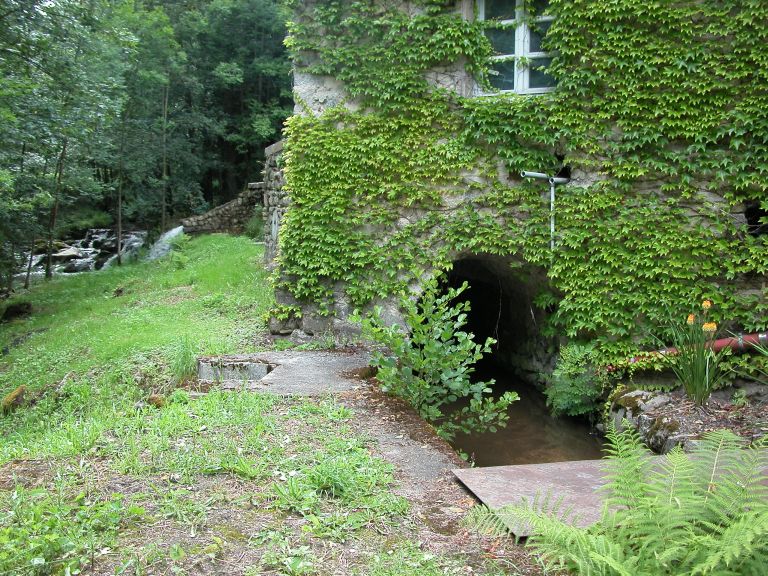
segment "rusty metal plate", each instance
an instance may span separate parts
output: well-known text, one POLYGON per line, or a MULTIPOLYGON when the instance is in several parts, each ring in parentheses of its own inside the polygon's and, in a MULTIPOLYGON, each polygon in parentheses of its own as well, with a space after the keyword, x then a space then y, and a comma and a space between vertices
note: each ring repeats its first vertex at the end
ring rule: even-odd
MULTIPOLYGON (((571 509, 576 520, 573 524, 580 527, 588 527, 598 522, 601 516, 604 500, 602 487, 606 484, 603 468, 604 460, 585 460, 551 463, 458 469, 452 471, 457 478, 487 506, 492 509, 497 509, 509 504, 519 504, 522 500, 532 501, 536 496, 549 494, 554 498, 562 498, 562 507, 571 509)), ((523 538, 532 534, 529 526, 514 526, 513 531, 516 536, 523 538)), ((768 485, 768 468, 764 468, 761 483, 768 485)), ((663 457, 656 456, 653 460, 660 464, 663 457)))
MULTIPOLYGON (((575 525, 585 527, 592 525, 600 519, 603 504, 603 499, 599 488, 605 485, 601 460, 583 460, 566 462, 460 469, 453 470, 454 475, 489 508, 497 509, 509 504, 518 504, 524 499, 531 500, 538 494, 550 494, 555 498, 563 497, 563 506, 572 508, 577 518, 575 525)), ((514 528, 515 536, 524 537, 531 534, 529 527, 518 526, 514 528)))

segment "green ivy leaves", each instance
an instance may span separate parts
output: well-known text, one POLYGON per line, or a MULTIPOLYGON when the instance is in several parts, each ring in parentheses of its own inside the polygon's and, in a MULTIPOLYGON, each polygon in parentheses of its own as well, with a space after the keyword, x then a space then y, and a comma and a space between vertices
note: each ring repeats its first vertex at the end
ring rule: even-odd
POLYGON ((428 71, 460 62, 481 81, 491 51, 481 26, 453 12, 454 2, 420 0, 410 13, 398 2, 322 0, 298 4, 288 43, 298 67, 342 80, 357 112, 340 106, 322 114, 292 117, 287 126, 286 177, 293 204, 281 232, 280 284, 300 300, 319 302, 323 311, 332 312, 333 291, 341 284, 355 306, 398 293, 427 270, 443 268, 460 253, 512 254, 548 270, 550 285, 541 289, 559 300, 549 328, 595 340, 604 359, 650 343, 646 328, 665 324, 665 309, 682 312, 705 296, 714 299, 721 316, 739 330, 765 329, 768 321, 765 287, 758 282, 768 269, 768 241, 749 236, 736 218, 743 202, 768 198, 768 14, 764 0, 689 0, 674 3, 631 0, 551 0, 549 12, 555 17, 544 48, 556 54, 550 72, 560 80, 556 93, 534 96, 502 95, 467 99, 428 84, 428 71), (560 153, 576 172, 591 175, 593 182, 559 189, 557 207, 557 250, 549 252, 548 207, 541 184, 520 183, 513 178, 520 169, 554 172, 560 167, 560 153))

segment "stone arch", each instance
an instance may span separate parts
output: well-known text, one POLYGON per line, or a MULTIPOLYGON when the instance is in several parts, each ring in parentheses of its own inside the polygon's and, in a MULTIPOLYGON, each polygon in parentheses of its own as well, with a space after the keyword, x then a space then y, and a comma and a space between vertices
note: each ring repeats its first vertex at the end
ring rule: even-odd
POLYGON ((556 339, 544 336, 543 331, 549 312, 534 305, 535 297, 548 288, 548 281, 544 270, 521 262, 515 258, 486 254, 463 254, 455 257, 452 268, 447 275, 446 284, 457 287, 467 280, 471 288, 461 296, 469 300, 472 308, 468 318, 467 328, 475 334, 478 342, 489 336, 497 340, 489 361, 504 369, 513 371, 518 376, 528 382, 539 385, 544 383, 544 375, 551 372, 556 352, 556 339))

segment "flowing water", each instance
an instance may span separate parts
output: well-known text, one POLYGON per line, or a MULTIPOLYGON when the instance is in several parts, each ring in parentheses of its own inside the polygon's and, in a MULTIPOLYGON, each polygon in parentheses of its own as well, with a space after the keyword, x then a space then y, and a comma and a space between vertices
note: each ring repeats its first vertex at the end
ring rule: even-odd
POLYGON ((183 234, 184 230, 182 225, 163 233, 152 246, 147 257, 147 260, 155 260, 163 257, 171 251, 172 245, 172 241, 179 236, 183 234))
POLYGON ((601 457, 602 438, 594 433, 588 423, 581 419, 566 417, 555 418, 551 416, 542 393, 530 385, 519 382, 512 376, 497 369, 490 373, 484 371, 477 376, 483 379, 495 378, 494 392, 499 393, 509 390, 516 391, 521 398, 509 407, 509 423, 506 429, 493 433, 458 435, 453 443, 456 449, 465 452, 477 466, 492 466, 597 459, 601 457))

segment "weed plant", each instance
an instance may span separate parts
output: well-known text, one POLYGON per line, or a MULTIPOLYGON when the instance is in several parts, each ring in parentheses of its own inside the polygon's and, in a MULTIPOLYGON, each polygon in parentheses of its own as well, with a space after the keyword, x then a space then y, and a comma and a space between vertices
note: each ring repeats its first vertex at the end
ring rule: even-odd
POLYGON ((244 229, 244 234, 248 237, 259 242, 264 241, 264 231, 263 208, 260 206, 256 206, 252 215, 246 223, 244 229))
POLYGON ((381 318, 380 311, 362 320, 363 334, 385 349, 374 353, 370 363, 378 369, 377 378, 382 382, 382 389, 409 402, 425 420, 435 425, 438 435, 450 440, 458 432, 494 432, 506 426, 508 418, 507 407, 519 398, 515 392, 506 392, 497 399, 491 397, 493 380, 486 382, 471 382, 475 364, 490 350, 495 341, 489 337, 483 344, 475 343, 473 334, 463 331, 471 304, 457 300, 468 287, 466 281, 460 288, 449 288, 441 294, 438 277, 426 282, 420 301, 414 302, 409 298, 404 298, 401 303, 404 313, 405 327, 387 325, 381 318), (462 399, 469 404, 459 408, 452 408, 462 399))
POLYGON ((177 383, 182 383, 194 377, 197 371, 197 360, 196 347, 191 338, 187 335, 183 335, 172 347, 171 360, 170 364, 172 373, 177 383))
POLYGON ((103 500, 91 501, 83 492, 74 496, 61 493, 50 494, 47 490, 18 488, 8 493, 0 492, 0 574, 78 574, 83 568, 101 555, 103 548, 114 545, 120 527, 142 518, 145 512, 141 507, 131 504, 119 495, 113 495, 103 500))
POLYGON ((603 385, 599 381, 595 370, 591 365, 593 346, 574 343, 570 343, 561 348, 557 364, 552 374, 549 384, 544 391, 548 405, 555 416, 563 415, 575 416, 592 414, 598 409, 598 402, 603 392, 603 385))

